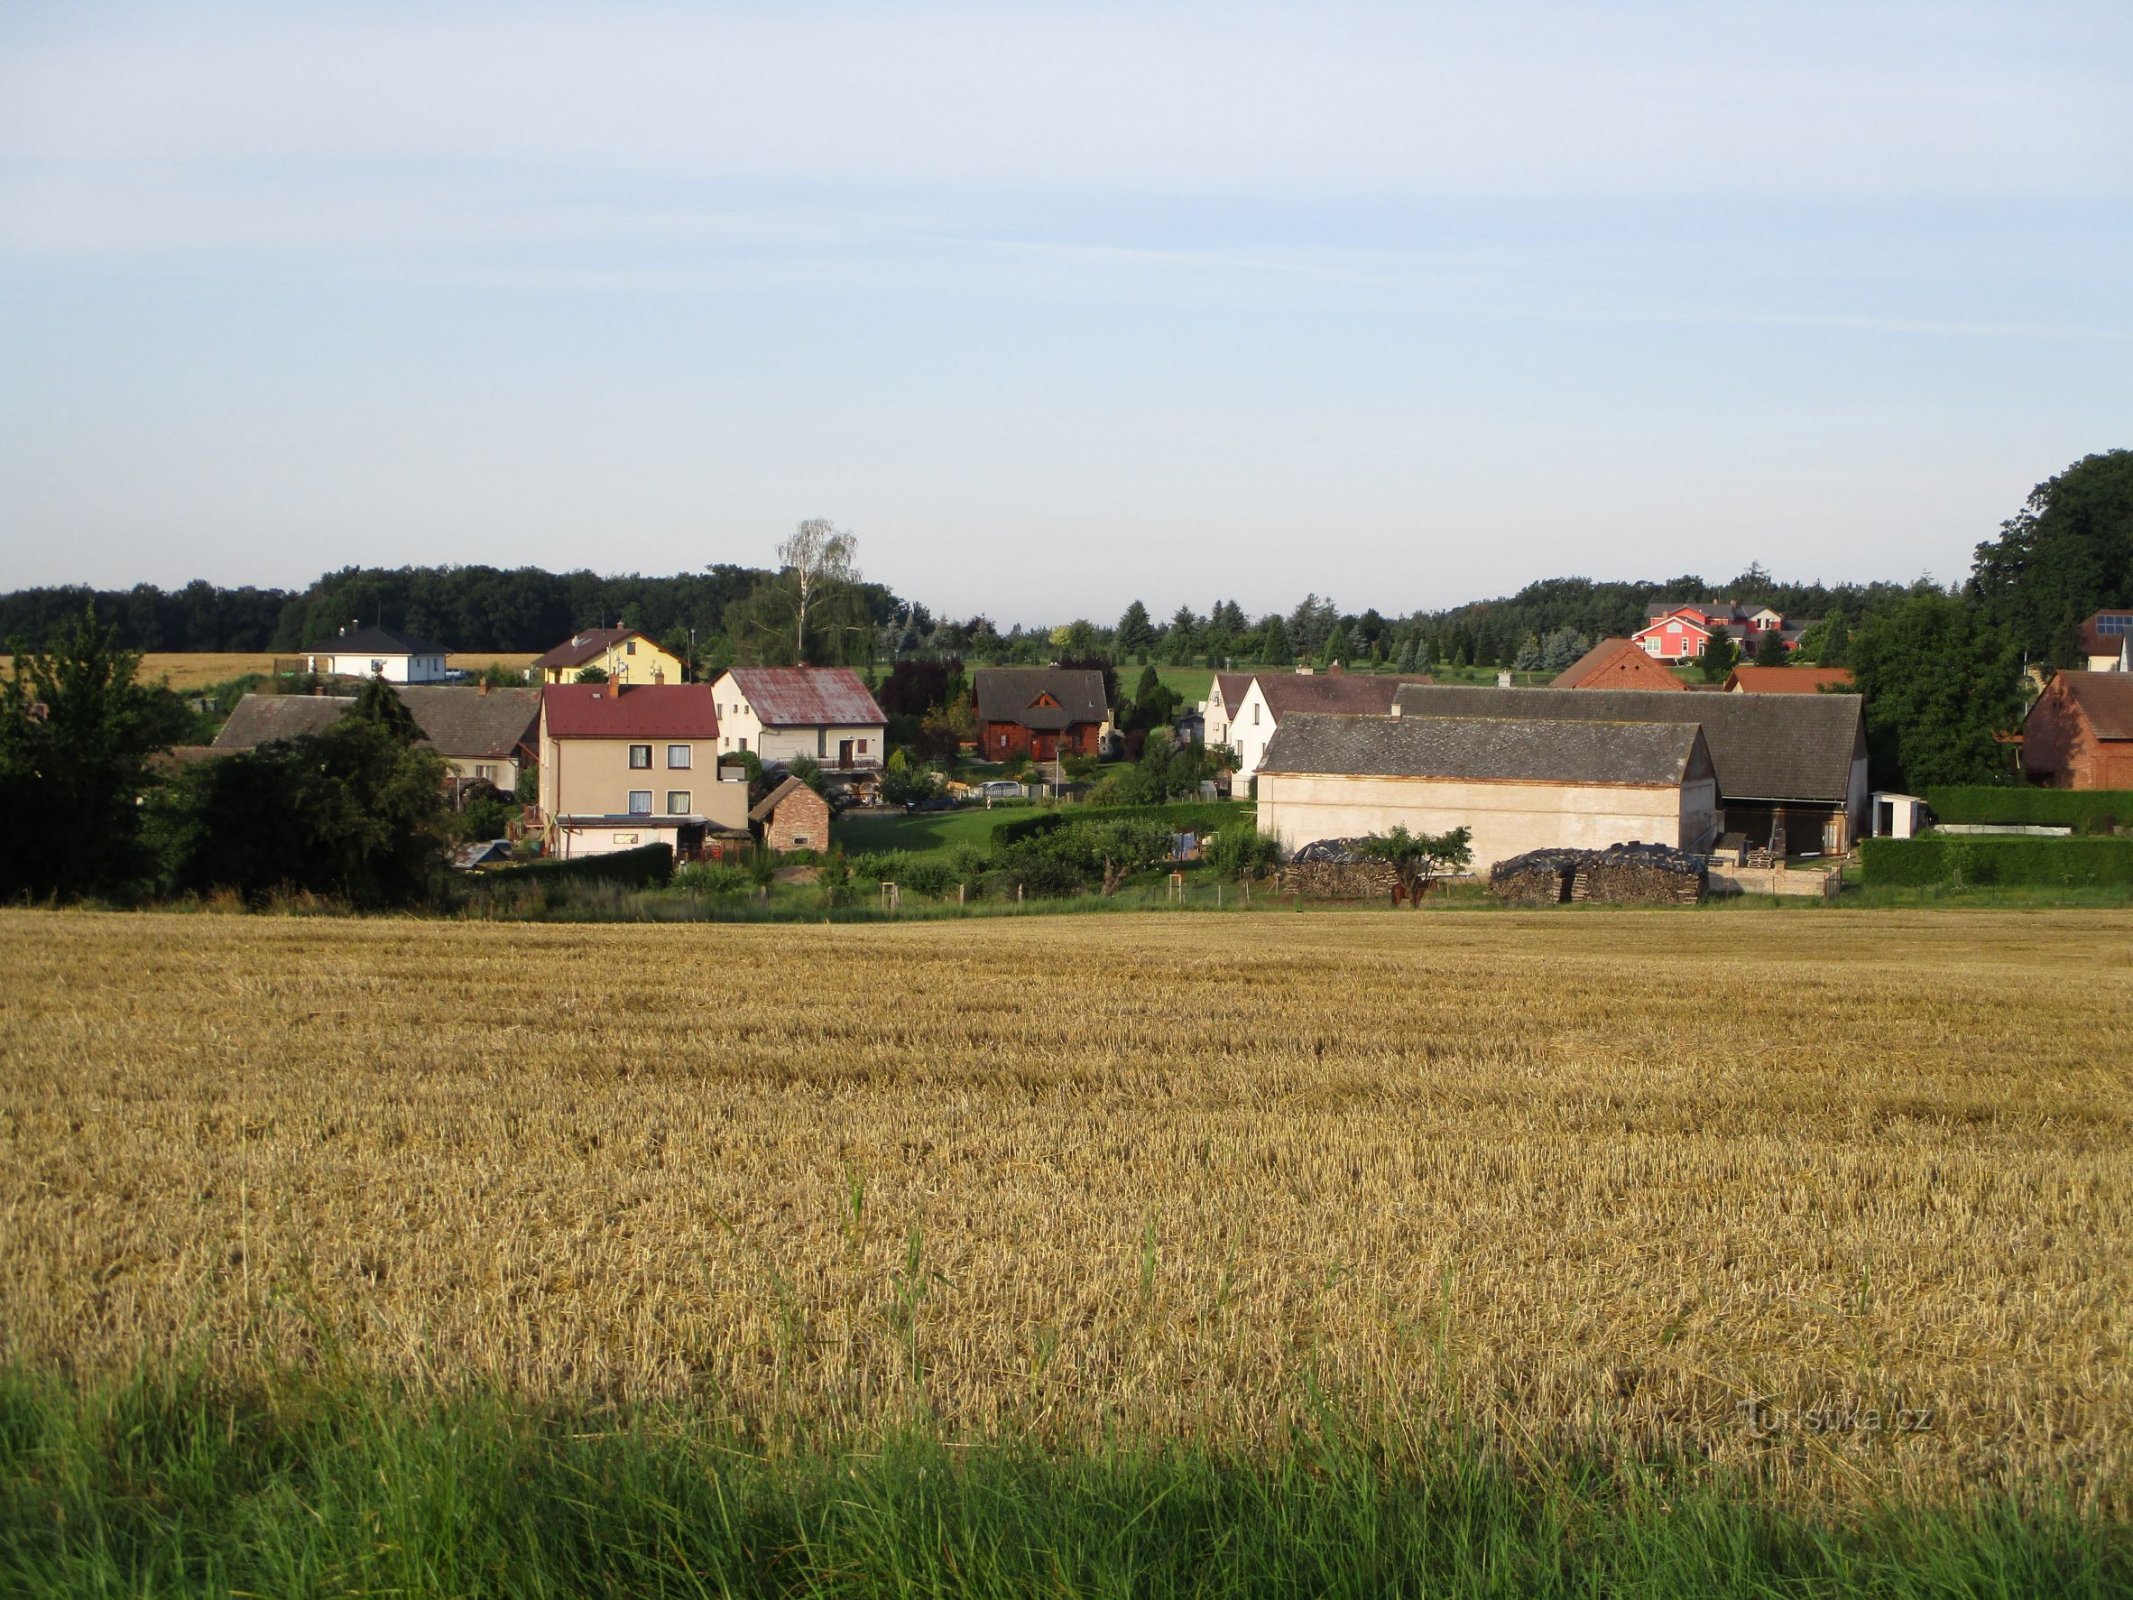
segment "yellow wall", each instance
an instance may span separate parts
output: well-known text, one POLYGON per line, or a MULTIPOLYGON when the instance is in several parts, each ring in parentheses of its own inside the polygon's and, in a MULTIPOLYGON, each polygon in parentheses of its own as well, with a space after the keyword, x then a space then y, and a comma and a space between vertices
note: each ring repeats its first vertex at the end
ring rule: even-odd
POLYGON ((584 666, 598 666, 608 674, 608 681, 642 685, 658 682, 677 684, 684 682, 684 665, 681 660, 648 639, 640 637, 622 641, 591 661, 577 667, 544 669, 544 680, 549 683, 572 683, 584 666))
POLYGON ((745 828, 747 820, 747 784, 718 781, 716 740, 553 739, 543 721, 541 736, 540 791, 544 815, 624 815, 631 789, 651 789, 654 815, 668 815, 668 792, 682 789, 690 794, 689 809, 719 827, 745 828), (653 766, 649 770, 629 767, 630 744, 650 743, 653 766), (668 767, 668 745, 685 745, 691 754, 687 768, 668 767))

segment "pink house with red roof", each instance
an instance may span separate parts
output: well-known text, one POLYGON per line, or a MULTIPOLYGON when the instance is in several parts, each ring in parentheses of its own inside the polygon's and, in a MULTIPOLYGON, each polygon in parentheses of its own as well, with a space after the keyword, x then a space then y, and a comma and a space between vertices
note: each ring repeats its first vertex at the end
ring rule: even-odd
POLYGON ((742 768, 722 772, 718 761, 720 728, 713 688, 703 684, 550 684, 542 689, 539 723, 539 808, 545 846, 551 855, 566 857, 603 854, 664 842, 680 856, 694 857, 710 834, 746 831, 749 789, 742 768))
POLYGON ((736 667, 725 672, 710 686, 719 723, 720 753, 754 752, 765 764, 779 764, 803 756, 815 760, 825 772, 876 772, 884 765, 886 717, 857 673, 844 667, 736 667))

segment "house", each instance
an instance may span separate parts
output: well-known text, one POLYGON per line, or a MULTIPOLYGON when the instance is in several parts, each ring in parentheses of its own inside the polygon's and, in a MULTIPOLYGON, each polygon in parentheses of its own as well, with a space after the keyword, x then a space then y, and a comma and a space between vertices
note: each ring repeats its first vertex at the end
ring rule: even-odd
MULTIPOLYGON (((520 772, 533 764, 538 740, 539 691, 528 689, 416 685, 395 691, 421 729, 423 740, 444 757, 455 780, 490 783, 508 796, 515 788, 520 772)), ((353 696, 244 695, 211 746, 221 753, 253 749, 268 742, 321 732, 356 702, 353 696)))
POLYGON ((1253 680, 1252 674, 1217 672, 1212 679, 1208 695, 1200 707, 1203 723, 1203 741, 1209 748, 1226 747, 1231 743, 1232 723, 1253 680))
POLYGON ((1777 634, 1788 651, 1796 649, 1805 625, 1796 625, 1769 606, 1746 607, 1733 602, 1705 602, 1690 604, 1656 601, 1647 608, 1647 625, 1630 637, 1649 655, 1664 662, 1700 659, 1713 639, 1722 634, 1731 635, 1744 657, 1755 655, 1767 636, 1777 634))
POLYGON ((719 763, 716 705, 711 685, 551 684, 540 689, 539 755, 541 827, 549 854, 566 857, 600 854, 664 841, 684 857, 696 854, 712 832, 742 832, 748 819, 746 771, 719 763))
POLYGON ((1848 669, 1840 667, 1765 666, 1743 665, 1733 669, 1722 686, 1725 691, 1735 693, 1753 693, 1816 694, 1824 691, 1849 692, 1853 685, 1853 677, 1848 669))
POLYGON ((973 698, 979 756, 988 761, 1002 761, 1024 756, 1043 763, 1061 755, 1097 756, 1112 724, 1103 673, 1092 668, 982 668, 973 673, 973 698))
POLYGON ((394 684, 443 683, 447 676, 445 648, 425 640, 378 627, 341 630, 335 637, 306 651, 307 670, 316 675, 364 678, 381 677, 394 684))
POLYGON ((876 771, 884 765, 886 717, 857 673, 845 667, 736 667, 722 674, 713 685, 723 753, 754 752, 764 763, 775 764, 803 756, 815 760, 825 771, 876 771))
POLYGON ((1623 842, 1661 843, 1688 850, 1705 850, 1716 834, 1717 793, 1711 757, 1701 728, 1693 722, 1527 719, 1518 717, 1356 716, 1292 713, 1275 733, 1259 768, 1258 825, 1290 852, 1312 841, 1384 833, 1397 824, 1428 835, 1463 827, 1471 829, 1474 871, 1485 873, 1494 862, 1542 848, 1599 848, 1623 842))
POLYGON ((764 848, 780 854, 802 849, 823 850, 829 845, 831 812, 826 800, 798 778, 786 777, 748 812, 748 822, 759 831, 764 848))
POLYGON ((636 684, 680 684, 687 680, 683 662, 639 630, 619 627, 582 630, 564 643, 535 658, 531 665, 544 685, 576 682, 579 672, 597 667, 610 682, 636 684))
POLYGON ((1319 674, 1306 671, 1255 675, 1237 708, 1229 743, 1239 759, 1235 782, 1252 779, 1283 718, 1293 714, 1380 716, 1388 714, 1403 680, 1396 677, 1335 672, 1319 674))
POLYGON ((2060 789, 2133 789, 2133 674, 2116 671, 2063 671, 2055 674, 2026 716, 2021 745, 2023 771, 2028 780, 2060 789))
POLYGON ((1862 836, 1868 819, 1867 753, 1861 697, 1850 694, 1784 695, 1655 692, 1646 690, 1505 689, 1406 685, 1397 698, 1396 709, 1404 719, 1419 716, 1696 723, 1704 730, 1717 788, 1719 832, 1742 834, 1746 842, 1763 849, 1781 841, 1789 854, 1843 854, 1862 836))
POLYGON ((1551 687, 1563 689, 1637 688, 1659 691, 1686 691, 1687 685, 1631 638, 1604 639, 1552 680, 1551 687))
POLYGON ((2133 672, 2133 610, 2104 610, 2093 614, 2081 624, 2080 645, 2088 670, 2099 672, 2133 672))

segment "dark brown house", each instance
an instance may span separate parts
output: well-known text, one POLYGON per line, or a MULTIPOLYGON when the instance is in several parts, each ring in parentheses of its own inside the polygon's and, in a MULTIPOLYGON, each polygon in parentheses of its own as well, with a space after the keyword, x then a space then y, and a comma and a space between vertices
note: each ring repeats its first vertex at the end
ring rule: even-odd
POLYGON ((1026 756, 1041 763, 1061 754, 1097 756, 1110 718, 1103 673, 1095 669, 1005 668, 979 670, 972 674, 979 756, 991 762, 1026 756))
POLYGON ((2031 709, 2023 727, 2022 758, 2024 773, 2032 781, 2061 789, 2133 789, 2133 673, 2064 670, 2055 675, 2031 709))

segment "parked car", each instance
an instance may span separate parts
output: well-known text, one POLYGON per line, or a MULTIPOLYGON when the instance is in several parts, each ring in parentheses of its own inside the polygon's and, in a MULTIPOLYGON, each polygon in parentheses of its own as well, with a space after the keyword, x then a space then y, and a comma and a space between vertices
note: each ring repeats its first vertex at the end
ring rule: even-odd
POLYGON ((1007 799, 1023 799, 1027 797, 1024 785, 1013 780, 995 779, 983 783, 977 790, 978 796, 987 801, 1007 799))

